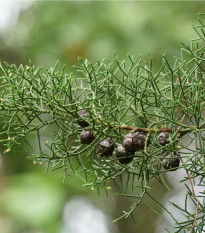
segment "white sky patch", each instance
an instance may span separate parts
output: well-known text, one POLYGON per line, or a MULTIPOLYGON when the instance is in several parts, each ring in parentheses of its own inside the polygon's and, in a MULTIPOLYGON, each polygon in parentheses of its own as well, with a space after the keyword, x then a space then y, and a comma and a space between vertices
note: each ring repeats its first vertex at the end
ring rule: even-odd
POLYGON ((108 217, 99 209, 95 206, 87 199, 79 197, 80 198, 75 198, 70 201, 65 205, 63 215, 63 226, 61 230, 61 233, 110 233, 110 228, 108 223, 109 221, 109 217, 108 217))
POLYGON ((22 10, 24 10, 31 6, 34 0, 25 1, 15 0, 0 0, 0 35, 4 33, 7 29, 13 26, 17 23, 19 16, 22 10))

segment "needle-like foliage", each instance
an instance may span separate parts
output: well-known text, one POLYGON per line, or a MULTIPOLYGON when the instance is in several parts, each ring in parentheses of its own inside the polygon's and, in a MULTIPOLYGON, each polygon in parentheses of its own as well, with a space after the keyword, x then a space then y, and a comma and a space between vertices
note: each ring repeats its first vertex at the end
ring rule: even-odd
POLYGON ((59 72, 58 63, 55 67, 46 70, 41 67, 36 67, 31 64, 17 67, 9 64, 0 65, 0 93, 1 141, 7 148, 4 152, 9 152, 23 139, 27 140, 29 134, 36 133, 38 140, 39 153, 29 156, 37 161, 45 163, 52 169, 63 169, 65 177, 73 173, 85 180, 85 184, 99 191, 105 187, 106 191, 108 184, 111 180, 116 185, 123 196, 130 197, 135 200, 129 211, 123 213, 122 217, 129 217, 140 203, 144 204, 153 210, 144 200, 144 196, 158 203, 173 219, 175 223, 175 232, 204 232, 205 210, 204 202, 199 201, 199 196, 202 201, 205 195, 204 189, 205 183, 205 121, 204 117, 205 97, 205 40, 204 23, 199 19, 199 25, 193 27, 198 36, 188 45, 183 44, 180 58, 175 58, 175 62, 170 62, 165 54, 162 58, 162 64, 158 71, 153 71, 151 56, 146 63, 141 56, 135 58, 129 55, 125 61, 120 61, 115 55, 112 62, 98 61, 94 63, 79 58, 79 66, 74 74, 66 74, 65 67, 59 72), (186 171, 186 177, 182 177, 182 181, 188 181, 187 194, 183 208, 171 203, 186 217, 186 221, 180 221, 154 197, 153 187, 157 179, 163 187, 167 187, 162 174, 170 171, 169 167, 162 168, 164 157, 166 153, 178 154, 181 163, 177 169, 182 169, 186 171), (144 147, 131 154, 135 158, 121 164, 114 154, 108 157, 96 152, 98 144, 103 140, 111 140, 115 148, 122 143, 125 135, 130 132, 144 132, 146 136, 144 147), (90 143, 81 144, 80 137, 82 129, 78 122, 87 122, 86 130, 92 130, 93 134, 90 143), (157 139, 160 132, 168 132, 169 136, 165 145, 161 145, 157 139), (187 208, 187 203, 190 199, 196 207, 196 212, 190 212, 187 208), (203 190, 198 197, 195 193, 193 184, 200 186, 203 190), (85 119, 79 113, 82 109, 87 113, 85 119), (49 141, 45 139, 42 135, 46 129, 49 141))

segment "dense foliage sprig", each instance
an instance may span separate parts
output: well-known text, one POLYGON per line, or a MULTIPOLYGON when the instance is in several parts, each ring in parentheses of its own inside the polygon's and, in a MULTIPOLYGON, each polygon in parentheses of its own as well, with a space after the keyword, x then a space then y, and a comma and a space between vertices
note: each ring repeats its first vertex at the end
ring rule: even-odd
MULTIPOLYGON (((181 181, 190 181, 193 189, 193 182, 200 186, 205 187, 205 146, 204 139, 205 123, 204 118, 205 94, 205 68, 204 64, 205 56, 205 42, 204 24, 199 19, 199 25, 193 27, 199 37, 191 41, 190 45, 183 45, 181 58, 176 58, 173 65, 164 54, 161 66, 157 72, 153 71, 153 62, 151 56, 146 63, 140 55, 137 59, 129 55, 125 61, 121 61, 114 55, 113 61, 108 64, 104 61, 91 62, 79 58, 79 67, 76 67, 77 74, 67 74, 64 66, 61 72, 57 65, 45 71, 41 66, 36 68, 31 63, 27 66, 17 66, 8 64, 0 65, 0 83, 1 142, 7 147, 5 152, 9 152, 23 137, 27 142, 27 136, 35 132, 38 139, 39 153, 29 156, 37 161, 45 163, 52 169, 64 169, 65 177, 72 172, 82 178, 86 184, 99 191, 103 188, 107 189, 108 184, 111 180, 121 190, 121 195, 136 199, 129 212, 124 212, 123 217, 129 217, 140 203, 147 205, 144 201, 145 196, 157 202, 170 214, 175 222, 175 232, 202 232, 205 218, 204 203, 199 203, 197 197, 188 186, 184 209, 175 205, 186 216, 187 220, 182 222, 176 219, 171 212, 160 204, 151 191, 154 185, 154 180, 159 181, 163 186, 167 187, 163 177, 163 173, 178 169, 185 169, 188 175, 181 181), (129 148, 125 141, 125 137, 129 132, 133 133, 142 132, 145 137, 142 145, 133 151, 125 151, 129 148), (103 140, 107 140, 114 149, 118 148, 117 154, 100 151, 99 146, 104 146, 103 140), (190 213, 186 207, 187 199, 191 199, 196 207, 197 213, 190 213), (45 140, 41 133, 47 129, 49 140, 45 140), (159 136, 161 132, 166 132, 166 138, 159 140, 159 136), (137 188, 138 195, 134 195, 137 188)), ((204 198, 204 191, 199 195, 204 198)))

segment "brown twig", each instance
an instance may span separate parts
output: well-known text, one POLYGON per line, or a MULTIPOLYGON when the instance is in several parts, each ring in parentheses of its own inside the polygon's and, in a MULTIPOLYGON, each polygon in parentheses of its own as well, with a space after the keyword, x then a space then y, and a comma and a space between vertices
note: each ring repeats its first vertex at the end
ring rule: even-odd
MULTIPOLYGON (((191 177, 185 166, 185 164, 184 167, 184 168, 186 172, 189 179, 190 184, 192 192, 192 195, 194 199, 195 199, 197 203, 195 217, 194 221, 191 228, 190 233, 192 233, 194 229, 196 222, 198 218, 198 217, 199 201, 195 194, 193 183, 191 179, 191 177)), ((180 159, 183 165, 184 163, 183 164, 183 159, 180 157, 180 159)), ((178 154, 180 155, 180 153, 178 154)))
MULTIPOLYGON (((110 128, 118 127, 119 128, 126 130, 131 130, 141 132, 172 132, 176 131, 176 129, 170 128, 165 128, 155 129, 145 128, 135 127, 129 126, 125 126, 113 125, 115 126, 110 126, 110 128)), ((193 130, 189 129, 182 129, 178 131, 179 135, 179 137, 181 137, 185 135, 185 134, 190 132, 193 130)))
MULTIPOLYGON (((184 168, 187 174, 190 184, 192 192, 192 195, 194 199, 195 199, 197 203, 195 217, 194 221, 191 228, 190 233, 192 233, 194 229, 198 216, 199 202, 199 201, 195 194, 193 183, 190 175, 184 164, 183 160, 180 155, 179 148, 178 151, 180 158, 181 161, 184 166, 184 168)), ((185 113, 182 118, 181 124, 182 123, 183 123, 184 120, 186 116, 185 113)), ((178 130, 181 131, 181 128, 178 130)), ((190 92, 189 95, 190 97, 190 92)), ((188 100, 189 102, 189 99, 188 100)))

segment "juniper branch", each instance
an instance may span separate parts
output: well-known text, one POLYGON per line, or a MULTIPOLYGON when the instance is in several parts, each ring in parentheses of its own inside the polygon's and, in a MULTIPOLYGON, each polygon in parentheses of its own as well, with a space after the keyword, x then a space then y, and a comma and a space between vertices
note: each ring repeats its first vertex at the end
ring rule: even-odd
MULTIPOLYGON (((178 169, 186 165, 186 171, 190 175, 181 181, 187 180, 198 181, 198 185, 204 186, 205 149, 204 140, 205 122, 204 118, 205 96, 205 70, 204 63, 205 49, 203 45, 205 38, 203 21, 199 21, 199 25, 193 27, 200 38, 191 41, 190 45, 183 45, 182 57, 176 58, 174 64, 170 62, 167 56, 163 54, 161 66, 157 72, 153 72, 151 65, 151 58, 144 62, 141 55, 136 59, 129 55, 125 61, 121 61, 114 55, 113 61, 107 64, 104 60, 93 63, 80 58, 75 74, 67 73, 65 67, 61 69, 57 63, 54 68, 45 69, 33 66, 31 62, 26 66, 21 65, 17 67, 6 63, 0 65, 0 113, 1 125, 0 140, 6 148, 5 153, 15 149, 15 145, 23 140, 28 141, 28 136, 35 132, 38 140, 38 154, 33 154, 29 157, 40 163, 46 163, 49 169, 62 169, 65 177, 73 173, 81 178, 86 185, 99 192, 104 187, 107 193, 108 182, 112 181, 119 189, 124 197, 136 197, 136 201, 129 211, 123 213, 124 217, 132 216, 133 212, 140 203, 146 204, 144 200, 145 195, 160 204, 150 193, 156 180, 163 186, 167 188, 162 175, 170 170, 162 169, 164 156, 168 152, 174 154, 178 149, 184 162, 178 169), (138 132, 143 132, 146 137, 143 148, 132 153, 132 162, 122 164, 124 157, 118 158, 114 156, 103 157, 96 153, 96 148, 103 139, 111 139, 115 147, 121 145, 127 131, 138 132), (82 130, 78 121, 85 121, 87 125, 86 130, 94 131, 94 139, 89 145, 81 143, 79 136, 82 130), (169 132, 168 140, 163 146, 158 143, 157 136, 163 132, 169 132), (87 112, 87 117, 83 117, 78 113, 83 110, 87 112), (137 190, 141 195, 132 195, 137 190), (46 133, 47 140, 41 136, 46 133)), ((180 222, 175 219, 170 211, 164 207, 167 213, 172 216, 176 224, 177 233, 189 228, 192 232, 203 229, 204 207, 199 202, 197 208, 198 218, 193 219, 193 215, 186 210, 187 222, 180 222)), ((192 200, 193 189, 192 192, 187 191, 190 200, 192 200)), ((156 211, 152 207, 148 206, 151 210, 156 211)), ((178 206, 179 210, 184 210, 178 206)), ((204 193, 200 194, 204 197, 204 193)))

